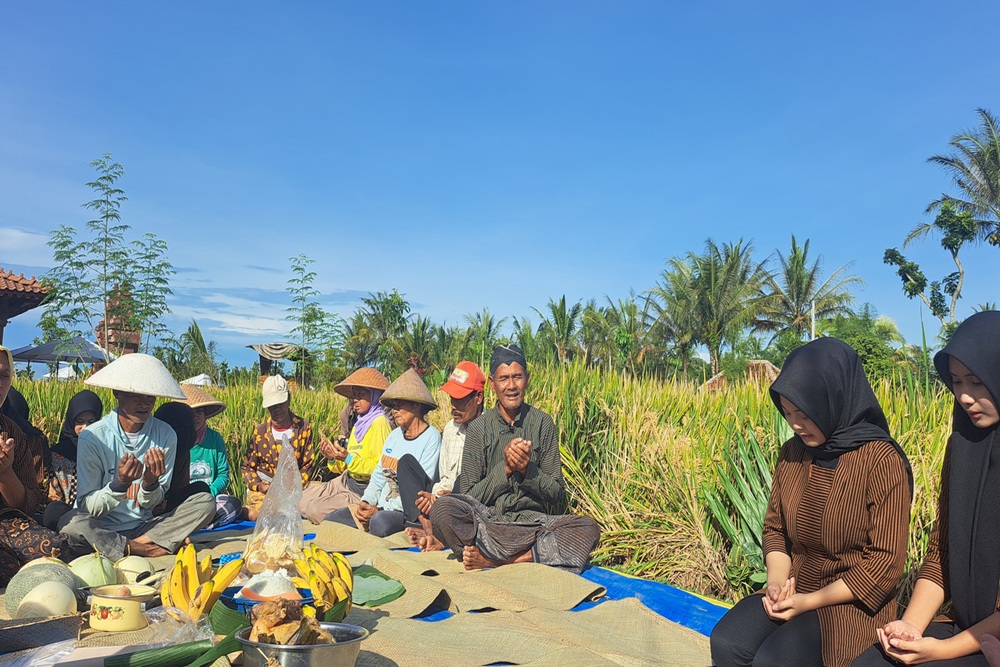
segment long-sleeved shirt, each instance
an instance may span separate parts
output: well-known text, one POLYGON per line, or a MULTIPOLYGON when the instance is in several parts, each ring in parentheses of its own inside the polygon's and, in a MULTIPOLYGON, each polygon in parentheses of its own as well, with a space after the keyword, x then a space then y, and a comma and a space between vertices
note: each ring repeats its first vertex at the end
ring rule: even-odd
POLYGON ((387 419, 382 415, 373 420, 364 436, 360 442, 356 438, 355 428, 351 428, 346 449, 348 453, 346 461, 332 460, 328 463, 329 470, 337 474, 342 473, 346 470, 352 478, 360 482, 368 482, 379 461, 383 446, 392 429, 387 419))
MULTIPOLYGON (((256 427, 249 446, 241 466, 241 472, 247 489, 253 491, 261 491, 260 486, 262 480, 258 474, 258 470, 270 478, 274 478, 281 442, 276 442, 272 430, 272 422, 268 420, 256 427)), ((304 484, 308 481, 313 461, 313 443, 311 427, 308 421, 301 417, 292 415, 292 435, 290 439, 304 484)))
POLYGON ((436 494, 441 491, 455 491, 455 484, 461 472, 462 459, 468 427, 468 423, 457 425, 453 418, 445 426, 442 433, 442 442, 438 467, 439 481, 432 487, 432 493, 436 494))
POLYGON ((177 448, 175 432, 168 424, 151 416, 140 429, 137 442, 134 446, 120 424, 117 408, 81 432, 78 442, 77 481, 77 496, 76 507, 84 510, 96 518, 102 527, 119 532, 130 530, 152 518, 152 510, 164 499, 173 475, 177 448), (117 479, 119 460, 128 452, 141 461, 149 450, 155 447, 164 451, 165 471, 152 491, 145 489, 141 477, 127 487, 119 487, 117 479))
MULTIPOLYGON (((25 494, 23 506, 14 508, 22 511, 30 516, 38 512, 44 502, 45 496, 42 487, 38 484, 33 454, 24 434, 12 419, 0 413, 0 432, 6 433, 8 438, 14 439, 14 458, 12 464, 12 470, 24 488, 25 494)), ((0 495, 0 510, 8 506, 2 495, 0 495)))
POLYGON ((205 437, 202 442, 193 446, 190 453, 190 482, 204 482, 208 484, 213 495, 218 495, 224 492, 228 484, 229 466, 225 444, 220 433, 207 426, 205 437))
POLYGON ((764 522, 763 549, 765 555, 776 551, 789 555, 798 593, 811 593, 841 579, 856 598, 854 602, 818 608, 822 638, 823 664, 833 667, 849 666, 857 656, 877 641, 875 630, 896 618, 896 595, 905 565, 911 496, 908 474, 901 456, 890 442, 874 441, 841 455, 835 469, 819 468, 801 445, 791 440, 782 447, 774 476, 772 491, 764 522))
POLYGON ((498 405, 469 424, 461 465, 460 492, 473 497, 494 510, 497 516, 509 521, 533 521, 546 514, 561 514, 565 508, 565 486, 561 465, 556 427, 548 414, 523 403, 513 423, 506 421, 498 405), (523 475, 517 471, 506 474, 504 450, 514 437, 531 441, 530 460, 523 475))
POLYGON ((437 469, 441 443, 441 433, 429 425, 421 434, 412 439, 407 439, 400 428, 394 429, 385 440, 379 462, 361 500, 384 510, 404 511, 399 492, 397 478, 398 460, 408 453, 415 458, 431 480, 437 480, 437 469))

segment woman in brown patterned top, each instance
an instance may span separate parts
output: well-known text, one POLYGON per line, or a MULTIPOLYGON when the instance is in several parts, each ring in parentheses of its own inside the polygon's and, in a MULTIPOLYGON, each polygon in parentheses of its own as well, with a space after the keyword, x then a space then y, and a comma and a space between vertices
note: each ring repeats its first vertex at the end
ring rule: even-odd
POLYGON ((879 631, 879 645, 864 653, 855 665, 922 664, 955 667, 985 667, 989 664, 980 647, 983 635, 1000 635, 1000 613, 998 607, 1000 584, 1000 393, 1000 311, 976 312, 958 327, 947 344, 934 358, 937 371, 954 395, 953 429, 944 454, 937 518, 909 605, 900 620, 887 623, 879 631), (947 617, 935 619, 941 607, 950 601, 947 617))
POLYGON ((859 357, 849 345, 830 337, 810 342, 789 355, 777 380, 770 387, 771 398, 796 434, 781 447, 765 521, 763 543, 767 573, 766 589, 741 601, 721 619, 711 635, 712 657, 717 666, 744 665, 848 666, 876 638, 876 628, 896 617, 895 596, 904 570, 913 476, 904 453, 889 435, 887 421, 864 374, 859 357))
MULTIPOLYGON (((66 538, 41 526, 30 517, 41 509, 44 498, 44 493, 36 477, 33 458, 22 430, 7 415, 0 414, 0 586, 5 586, 23 563, 41 556, 59 557, 66 548, 66 538)), ((0 346, 0 404, 4 400, 10 387, 14 370, 12 356, 7 348, 0 346)))

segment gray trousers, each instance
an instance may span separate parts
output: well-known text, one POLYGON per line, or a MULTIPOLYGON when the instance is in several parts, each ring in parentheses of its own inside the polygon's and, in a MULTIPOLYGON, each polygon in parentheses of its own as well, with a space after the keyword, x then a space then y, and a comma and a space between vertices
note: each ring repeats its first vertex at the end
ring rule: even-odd
POLYGON ((149 537, 152 542, 172 553, 176 552, 185 538, 208 525, 212 520, 216 511, 215 498, 209 493, 196 493, 182 502, 176 509, 142 523, 131 530, 119 532, 103 527, 99 520, 83 510, 75 509, 65 515, 59 522, 59 530, 67 536, 72 547, 77 550, 95 550, 114 561, 124 557, 128 541, 144 535, 149 537))

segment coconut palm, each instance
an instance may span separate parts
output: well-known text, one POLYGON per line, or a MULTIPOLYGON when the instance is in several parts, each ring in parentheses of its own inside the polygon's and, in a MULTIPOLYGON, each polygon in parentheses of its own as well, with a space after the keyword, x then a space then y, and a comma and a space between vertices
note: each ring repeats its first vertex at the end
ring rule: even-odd
POLYGON ((385 372, 391 372, 393 354, 399 340, 406 330, 411 306, 395 288, 391 293, 381 292, 362 297, 363 306, 358 309, 364 320, 364 326, 370 333, 376 352, 377 365, 385 372))
POLYGON ((550 298, 548 304, 548 316, 537 309, 533 308, 542 320, 539 326, 539 333, 545 333, 552 345, 559 363, 564 364, 571 359, 577 347, 577 337, 582 307, 579 302, 567 307, 565 294, 557 301, 550 298))
POLYGON ((681 365, 682 373, 686 376, 688 372, 688 362, 697 343, 695 330, 697 297, 693 265, 682 258, 673 258, 667 261, 668 267, 662 271, 660 279, 655 286, 648 291, 649 307, 647 321, 650 343, 663 354, 667 354, 668 348, 672 348, 681 365))
POLYGON ((765 292, 771 297, 765 301, 755 325, 758 330, 772 332, 778 335, 791 331, 801 340, 810 329, 812 314, 818 319, 830 319, 837 316, 850 314, 854 298, 848 290, 851 286, 863 284, 862 278, 854 275, 845 275, 849 265, 841 266, 824 280, 821 271, 821 257, 810 264, 808 254, 810 242, 808 238, 801 247, 793 234, 791 241, 791 249, 787 256, 776 250, 778 270, 765 279, 765 292))
POLYGON ((949 143, 953 150, 949 155, 934 155, 927 160, 939 165, 947 171, 963 194, 959 198, 944 194, 928 206, 926 211, 930 212, 949 202, 960 212, 970 212, 975 218, 978 239, 1000 246, 1000 122, 987 110, 981 108, 976 110, 980 123, 978 128, 964 131, 952 137, 949 143))
POLYGON ((752 244, 741 239, 734 244, 728 243, 720 246, 710 239, 706 243, 704 253, 688 252, 687 259, 693 271, 695 298, 695 315, 694 330, 697 340, 708 348, 712 373, 716 375, 720 371, 721 349, 739 338, 747 327, 753 323, 761 309, 767 306, 770 297, 764 294, 762 287, 769 275, 763 262, 755 262, 752 256, 752 244))
POLYGON ((465 319, 469 326, 466 332, 466 339, 469 344, 470 351, 477 357, 480 368, 487 362, 494 346, 500 341, 500 329, 508 318, 504 317, 498 319, 490 312, 488 307, 484 307, 481 312, 466 315, 465 319))

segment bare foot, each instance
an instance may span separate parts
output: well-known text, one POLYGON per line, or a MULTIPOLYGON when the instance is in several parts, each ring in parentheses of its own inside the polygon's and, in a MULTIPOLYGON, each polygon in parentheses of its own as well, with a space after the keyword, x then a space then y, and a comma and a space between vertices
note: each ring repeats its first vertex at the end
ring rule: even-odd
POLYGON ((426 532, 422 529, 408 527, 404 529, 404 531, 410 540, 410 541, 413 546, 420 546, 420 540, 427 536, 426 532))
POLYGON ((130 540, 127 545, 129 554, 150 558, 162 556, 171 555, 171 552, 160 546, 150 541, 130 540))
POLYGON ((421 538, 417 546, 424 552, 437 551, 441 551, 445 548, 444 544, 431 534, 428 534, 421 538))
POLYGON ((246 510, 247 520, 255 522, 259 515, 259 510, 248 508, 246 510))
POLYGON ((486 558, 476 546, 465 546, 463 550, 463 564, 466 570, 471 570, 498 567, 505 563, 494 561, 486 558))

